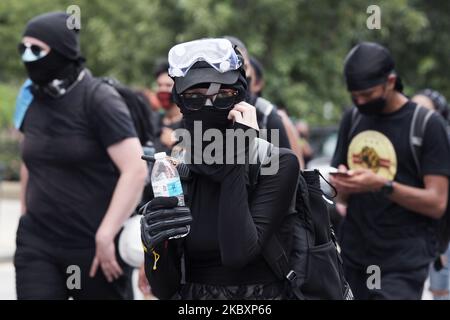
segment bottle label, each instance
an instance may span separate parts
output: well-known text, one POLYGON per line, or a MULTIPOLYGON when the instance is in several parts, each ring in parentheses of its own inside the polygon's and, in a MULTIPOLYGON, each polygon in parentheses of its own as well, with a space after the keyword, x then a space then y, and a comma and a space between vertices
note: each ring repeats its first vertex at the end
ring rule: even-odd
POLYGON ((183 194, 182 186, 180 180, 176 178, 177 179, 173 179, 167 184, 168 192, 169 196, 177 196, 181 194, 183 194))
POLYGON ((159 182, 153 183, 152 184, 154 195, 156 197, 170 197, 174 196, 179 198, 179 205, 182 206, 184 205, 183 189, 182 188, 181 182, 178 178, 174 178, 172 179, 164 180, 159 182))

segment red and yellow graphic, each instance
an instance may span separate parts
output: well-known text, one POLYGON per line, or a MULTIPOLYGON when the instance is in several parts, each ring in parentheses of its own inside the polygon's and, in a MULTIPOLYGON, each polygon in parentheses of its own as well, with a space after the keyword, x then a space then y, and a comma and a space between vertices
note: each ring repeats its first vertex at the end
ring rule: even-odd
POLYGON ((383 134, 377 131, 369 130, 360 133, 353 138, 348 150, 347 161, 350 169, 370 169, 375 173, 388 179, 393 180, 397 172, 397 158, 395 150, 390 140, 383 134))

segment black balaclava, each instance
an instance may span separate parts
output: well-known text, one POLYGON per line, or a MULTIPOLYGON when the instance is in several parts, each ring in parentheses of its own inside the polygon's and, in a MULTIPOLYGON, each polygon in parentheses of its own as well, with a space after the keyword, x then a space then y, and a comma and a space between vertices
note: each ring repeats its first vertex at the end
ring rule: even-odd
POLYGON ((223 83, 220 88, 231 88, 238 91, 238 96, 236 100, 236 104, 245 100, 248 89, 247 81, 245 77, 245 73, 242 67, 238 70, 223 74, 220 73, 204 62, 197 62, 191 69, 183 79, 174 77, 175 84, 173 90, 173 97, 175 102, 179 107, 182 114, 186 129, 193 129, 194 121, 202 121, 202 126, 203 130, 214 128, 223 131, 231 126, 232 122, 227 118, 230 110, 221 110, 211 107, 205 107, 197 111, 192 111, 185 108, 180 100, 179 95, 188 89, 199 88, 208 88, 212 82, 223 83), (206 76, 201 76, 203 71, 206 76), (234 77, 231 73, 235 73, 234 77))
MULTIPOLYGON (((347 56, 345 62, 344 72, 347 85, 348 91, 359 91, 368 89, 387 82, 388 76, 395 72, 395 63, 388 49, 376 43, 367 42, 363 42, 354 47, 347 56)), ((357 106, 361 113, 368 115, 376 115, 381 113, 386 105, 386 98, 382 96, 374 100, 357 106)), ((402 92, 403 86, 400 78, 397 79, 395 90, 402 92)))
MULTIPOLYGON (((173 90, 173 96, 175 101, 183 115, 183 121, 185 128, 190 132, 192 139, 194 136, 194 121, 201 121, 202 125, 202 136, 205 131, 209 129, 219 129, 224 135, 224 144, 225 142, 225 130, 233 128, 233 122, 227 119, 232 108, 225 110, 219 110, 211 106, 207 106, 197 111, 192 111, 185 108, 182 103, 179 95, 188 89, 199 88, 210 88, 211 83, 221 83, 221 88, 231 88, 238 91, 238 96, 235 102, 236 104, 244 100, 247 94, 248 88, 245 72, 241 66, 240 70, 228 72, 223 75, 204 62, 197 62, 190 70, 184 78, 173 78, 175 83, 173 90)), ((191 163, 188 168, 198 174, 207 176, 214 180, 220 181, 226 175, 227 170, 224 165, 216 164, 212 165, 200 164, 194 164, 194 153, 196 150, 195 146, 190 146, 194 149, 188 151, 191 163)), ((202 141, 201 153, 210 142, 206 142, 202 141)))
POLYGON ((67 22, 70 16, 63 12, 54 12, 38 16, 29 21, 24 32, 23 36, 33 37, 44 42, 51 48, 51 52, 45 57, 33 62, 23 62, 26 68, 29 76, 35 85, 43 87, 55 79, 61 80, 65 80, 70 83, 77 78, 83 62, 85 61, 81 54, 78 34, 78 30, 72 30, 67 27, 67 22))

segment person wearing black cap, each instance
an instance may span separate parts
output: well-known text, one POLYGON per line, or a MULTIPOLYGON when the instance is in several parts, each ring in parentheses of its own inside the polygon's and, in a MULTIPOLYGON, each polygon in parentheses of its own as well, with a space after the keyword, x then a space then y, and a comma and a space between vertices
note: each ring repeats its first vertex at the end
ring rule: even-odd
POLYGON ((428 274, 428 265, 436 258, 438 249, 435 234, 436 221, 443 216, 447 206, 448 178, 450 174, 450 149, 443 119, 436 114, 429 114, 427 110, 419 107, 402 94, 403 85, 395 70, 394 60, 387 48, 375 43, 363 42, 354 47, 347 56, 344 70, 346 82, 355 107, 344 114, 340 127, 338 141, 332 163, 342 174, 331 178, 340 195, 340 200, 348 205, 347 215, 343 226, 341 242, 347 278, 357 299, 421 299, 424 283, 428 274), (419 112, 425 112, 428 120, 423 136, 418 167, 415 159, 410 131, 419 112))
POLYGON ((127 107, 116 91, 107 85, 100 86, 88 104, 86 96, 94 78, 84 66, 79 44, 78 31, 67 29, 68 14, 55 12, 34 17, 27 25, 18 49, 32 84, 31 90, 33 98, 19 126, 24 138, 21 149, 23 158, 22 177, 24 200, 22 204, 22 214, 17 232, 17 247, 14 258, 17 294, 18 299, 119 299, 132 298, 130 275, 131 270, 117 257, 115 241, 124 222, 138 204, 147 174, 147 167, 140 159, 142 151, 127 107))
MULTIPOLYGON (((295 155, 287 149, 279 149, 259 138, 255 138, 258 145, 268 147, 270 160, 279 157, 279 169, 276 174, 260 175, 250 197, 246 182, 246 164, 253 167, 252 163, 240 164, 234 161, 208 163, 204 158, 199 162, 191 160, 197 153, 191 151, 186 153, 187 165, 192 174, 187 207, 177 207, 177 198, 156 198, 141 209, 143 213, 141 235, 146 251, 146 274, 153 292, 159 299, 281 299, 290 296, 285 283, 277 278, 263 257, 263 252, 268 241, 275 233, 279 235, 282 220, 289 212, 289 206, 295 191, 299 170, 299 165, 295 155), (184 254, 185 282, 181 277, 180 254, 184 254), (174 240, 180 236, 189 232, 186 238, 174 240)), ((169 53, 169 59, 173 51, 176 58, 182 60, 179 69, 173 61, 169 73, 173 76, 175 83, 173 91, 175 101, 183 114, 184 127, 194 138, 197 125, 201 125, 202 135, 210 128, 224 134, 224 141, 229 133, 236 133, 238 128, 251 133, 259 130, 254 107, 244 102, 248 87, 244 71, 234 52, 220 63, 215 60, 211 62, 192 60, 190 64, 186 63, 194 51, 208 61, 208 55, 216 57, 223 52, 209 51, 217 48, 228 49, 233 48, 225 39, 203 39, 175 46, 169 53)), ((204 145, 199 149, 204 150, 209 146, 204 145)))

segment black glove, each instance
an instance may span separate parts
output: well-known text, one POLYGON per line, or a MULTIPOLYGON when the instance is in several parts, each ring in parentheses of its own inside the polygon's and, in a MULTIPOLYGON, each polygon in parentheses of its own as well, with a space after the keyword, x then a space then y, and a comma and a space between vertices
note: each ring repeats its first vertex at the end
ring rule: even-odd
POLYGON ((143 244, 147 250, 149 252, 159 244, 167 240, 184 236, 188 234, 190 229, 190 225, 192 221, 192 216, 188 207, 178 207, 178 197, 158 197, 149 202, 140 209, 140 213, 142 214, 141 223, 141 237, 143 244))

